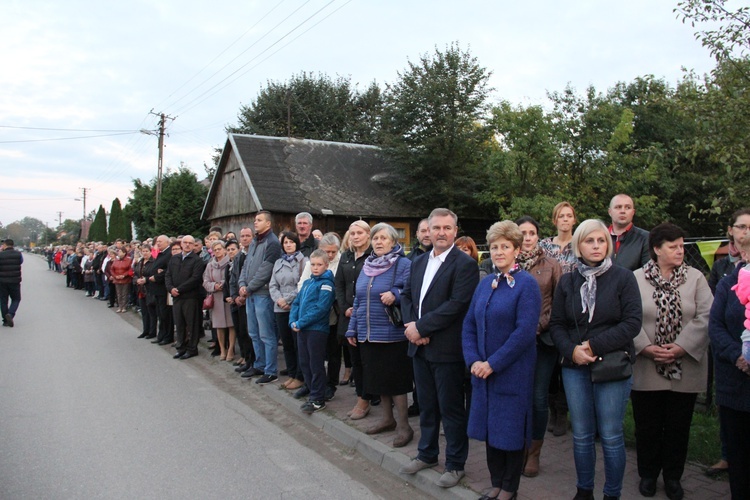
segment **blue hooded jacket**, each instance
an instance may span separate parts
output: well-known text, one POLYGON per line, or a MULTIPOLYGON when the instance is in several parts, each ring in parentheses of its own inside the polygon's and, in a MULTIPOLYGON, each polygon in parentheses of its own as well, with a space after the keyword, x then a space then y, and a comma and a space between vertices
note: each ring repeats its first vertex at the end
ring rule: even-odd
POLYGON ((330 270, 326 270, 321 276, 313 276, 304 282, 291 308, 289 322, 290 327, 297 327, 300 331, 309 330, 325 332, 329 332, 329 316, 335 297, 334 275, 330 270))

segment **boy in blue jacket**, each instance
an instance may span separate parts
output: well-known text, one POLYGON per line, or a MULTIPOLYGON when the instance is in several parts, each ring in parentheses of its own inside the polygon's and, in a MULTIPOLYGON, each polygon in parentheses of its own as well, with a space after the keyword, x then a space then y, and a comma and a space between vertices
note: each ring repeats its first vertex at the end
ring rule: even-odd
POLYGON ((335 298, 334 275, 328 268, 329 260, 325 251, 317 249, 310 256, 311 277, 304 282, 291 308, 289 322, 290 328, 297 333, 299 364, 310 392, 308 401, 300 407, 303 412, 310 414, 325 408, 325 393, 326 381, 325 360, 327 340, 329 333, 329 313, 335 298))

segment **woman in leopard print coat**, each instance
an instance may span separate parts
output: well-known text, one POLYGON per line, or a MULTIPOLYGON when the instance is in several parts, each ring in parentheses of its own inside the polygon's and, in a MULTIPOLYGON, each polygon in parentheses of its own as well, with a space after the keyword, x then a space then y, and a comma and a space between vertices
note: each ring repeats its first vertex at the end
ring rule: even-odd
POLYGON ((657 226, 649 233, 649 247, 652 260, 635 272, 640 291, 643 309, 643 321, 640 333, 634 340, 637 355, 634 370, 631 397, 636 430, 636 444, 639 475, 641 479, 639 489, 644 496, 654 496, 658 476, 662 473, 668 498, 682 498, 681 478, 687 454, 689 431, 697 394, 706 391, 708 360, 708 320, 713 298, 706 279, 700 271, 684 263, 684 231, 674 224, 665 223, 657 226))

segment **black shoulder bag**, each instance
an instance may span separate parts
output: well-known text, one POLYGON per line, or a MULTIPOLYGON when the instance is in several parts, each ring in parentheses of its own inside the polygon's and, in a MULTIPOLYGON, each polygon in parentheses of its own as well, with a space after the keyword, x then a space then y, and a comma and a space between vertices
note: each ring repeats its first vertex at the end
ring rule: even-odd
MULTIPOLYGON (((628 352, 623 350, 617 350, 598 356, 596 361, 589 365, 591 381, 594 383, 601 383, 619 381, 629 378, 632 374, 632 365, 628 352)), ((572 291, 571 302, 573 311, 573 318, 578 336, 578 345, 581 345, 582 339, 578 326, 574 302, 575 293, 574 280, 571 275, 571 287, 572 291)))
MULTIPOLYGON (((393 325, 397 327, 403 327, 404 325, 400 306, 395 304, 395 301, 394 304, 384 307, 389 322, 393 325)), ((391 285, 389 288, 389 292, 393 286, 395 282, 395 276, 398 270, 398 264, 402 257, 399 257, 394 264, 394 270, 393 272, 391 285)))

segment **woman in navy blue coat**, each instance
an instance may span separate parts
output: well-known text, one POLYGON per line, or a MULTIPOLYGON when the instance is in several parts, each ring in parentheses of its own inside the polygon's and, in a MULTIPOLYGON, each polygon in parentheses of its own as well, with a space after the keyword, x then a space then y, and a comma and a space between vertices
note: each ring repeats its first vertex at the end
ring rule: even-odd
MULTIPOLYGON (((719 407, 719 416, 722 429, 729 438, 727 442, 727 455, 729 466, 729 477, 732 499, 750 498, 750 411, 750 364, 742 354, 742 339, 746 310, 731 287, 737 284, 740 271, 745 266, 741 264, 733 272, 718 283, 709 320, 709 335, 714 356, 716 395, 716 402, 719 407)), ((744 252, 750 251, 750 242, 741 244, 744 252)), ((750 238, 746 233, 744 239, 750 238)))
POLYGON ((536 359, 536 334, 541 308, 541 294, 536 280, 515 263, 523 241, 523 234, 516 224, 510 221, 502 221, 492 225, 486 234, 491 258, 497 273, 485 277, 477 287, 463 325, 463 345, 464 357, 472 376, 472 394, 468 430, 469 437, 486 442, 487 460, 493 488, 482 496, 484 500, 497 498, 504 499, 515 498, 523 466, 524 448, 531 442, 533 384, 536 359))

